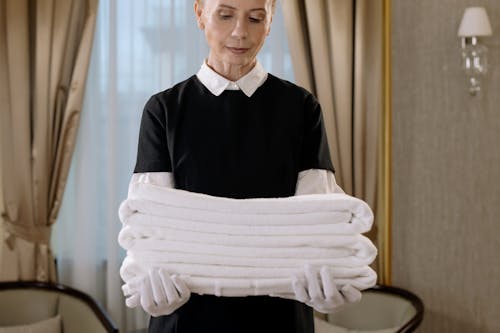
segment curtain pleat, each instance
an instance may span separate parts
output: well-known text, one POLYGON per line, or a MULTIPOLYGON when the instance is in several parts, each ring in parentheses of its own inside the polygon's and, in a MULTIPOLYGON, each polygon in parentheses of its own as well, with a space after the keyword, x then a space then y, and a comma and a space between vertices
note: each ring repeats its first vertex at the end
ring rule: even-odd
POLYGON ((4 205, 3 219, 4 239, 2 239, 2 266, 0 272, 2 280, 29 279, 35 272, 34 255, 34 245, 24 241, 16 242, 13 229, 14 223, 25 228, 33 224, 33 201, 31 179, 31 117, 30 113, 31 99, 30 43, 29 34, 29 8, 27 0, 1 2, 3 16, 0 22, 3 32, 3 44, 0 48, 5 55, 2 65, 6 67, 5 73, 2 77, 2 85, 7 91, 5 106, 1 108, 2 142, 3 163, 2 170, 4 205), (32 263, 19 259, 24 252, 32 263), (18 252, 15 251, 16 245, 21 245, 18 252))
MULTIPOLYGON (((335 175, 338 183, 347 193, 363 199, 376 211, 377 206, 376 187, 377 189, 378 141, 382 134, 379 120, 382 110, 382 2, 367 0, 287 0, 282 2, 292 59, 297 83, 315 94, 321 105, 332 158, 336 171, 335 175)), ((384 221, 375 221, 374 227, 368 235, 377 245, 377 224, 384 221)))
MULTIPOLYGON (((356 17, 354 34, 355 38, 354 65, 353 124, 353 178, 354 194, 359 195, 372 206, 376 214, 378 206, 377 187, 379 182, 378 177, 379 155, 379 142, 382 138, 381 116, 383 105, 382 95, 383 97, 382 45, 383 31, 382 12, 383 8, 381 2, 365 0, 356 0, 355 17, 356 17)), ((379 226, 386 221, 376 221, 368 236, 374 240, 378 239, 378 232, 379 226)), ((380 273, 380 256, 377 261, 380 273)), ((380 240, 379 245, 384 240, 380 240)))
POLYGON ((78 1, 58 0, 7 0, 0 3, 0 26, 1 106, 1 172, 3 196, 2 228, 4 237, 0 239, 2 243, 0 280, 29 280, 56 281, 54 260, 50 246, 51 228, 56 219, 69 167, 80 112, 94 29, 97 0, 78 1))

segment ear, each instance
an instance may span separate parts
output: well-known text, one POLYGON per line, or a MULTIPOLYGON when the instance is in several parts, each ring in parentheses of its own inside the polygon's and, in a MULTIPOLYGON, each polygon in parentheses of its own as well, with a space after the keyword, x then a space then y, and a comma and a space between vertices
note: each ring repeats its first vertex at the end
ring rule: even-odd
POLYGON ((197 22, 199 29, 204 30, 205 24, 204 25, 203 12, 203 6, 202 6, 197 2, 199 1, 195 1, 194 4, 194 11, 196 16, 197 22))
POLYGON ((271 16, 267 30, 266 35, 267 36, 269 35, 271 30, 272 16, 271 16))

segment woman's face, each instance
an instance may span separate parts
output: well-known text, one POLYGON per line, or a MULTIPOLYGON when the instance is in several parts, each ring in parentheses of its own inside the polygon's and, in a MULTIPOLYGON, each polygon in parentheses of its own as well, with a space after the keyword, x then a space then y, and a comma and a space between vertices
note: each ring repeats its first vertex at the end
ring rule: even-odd
POLYGON ((201 3, 195 2, 195 10, 197 17, 199 27, 205 32, 206 39, 210 48, 210 52, 209 59, 227 65, 245 66, 253 63, 266 38, 269 33, 272 16, 272 0, 203 0, 201 3))

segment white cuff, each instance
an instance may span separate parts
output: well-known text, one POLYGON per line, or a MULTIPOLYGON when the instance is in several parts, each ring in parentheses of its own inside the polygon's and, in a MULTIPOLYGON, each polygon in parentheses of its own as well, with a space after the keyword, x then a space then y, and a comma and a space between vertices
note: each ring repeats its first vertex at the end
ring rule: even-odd
POLYGON ((130 193, 130 186, 134 184, 140 183, 145 184, 149 184, 162 187, 175 188, 175 184, 172 172, 148 172, 146 173, 135 173, 133 174, 129 183, 129 195, 130 193))
POLYGON ((341 193, 345 193, 342 189, 336 182, 334 174, 331 171, 322 169, 309 169, 300 172, 298 176, 295 195, 316 194, 341 193))

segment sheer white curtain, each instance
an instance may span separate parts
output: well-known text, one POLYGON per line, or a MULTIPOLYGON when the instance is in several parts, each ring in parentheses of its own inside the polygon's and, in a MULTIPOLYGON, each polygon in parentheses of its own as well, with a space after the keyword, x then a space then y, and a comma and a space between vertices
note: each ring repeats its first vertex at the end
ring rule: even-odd
MULTIPOLYGON (((117 235, 120 229, 117 213, 119 204, 126 196, 128 183, 134 167, 140 118, 145 101, 152 95, 196 73, 208 51, 202 32, 198 31, 192 9, 193 1, 183 0, 152 0, 146 1, 124 0, 100 0, 95 39, 78 139, 62 207, 53 237, 58 264, 59 281, 87 292, 97 298, 124 332, 147 326, 147 317, 140 311, 133 311, 125 308, 120 286, 119 267, 124 254, 117 244, 117 235)), ((264 67, 273 74, 292 81, 293 75, 281 10, 278 5, 273 21, 272 30, 259 57, 264 67)))

